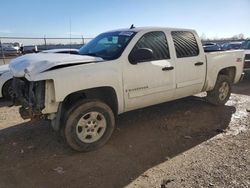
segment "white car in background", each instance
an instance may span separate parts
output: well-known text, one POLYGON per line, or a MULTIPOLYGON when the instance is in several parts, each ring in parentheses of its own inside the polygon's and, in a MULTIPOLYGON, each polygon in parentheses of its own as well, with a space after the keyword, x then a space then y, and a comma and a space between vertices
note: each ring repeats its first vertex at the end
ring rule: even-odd
MULTIPOLYGON (((0 98, 10 99, 11 97, 11 95, 10 95, 12 91, 11 87, 12 79, 13 75, 11 73, 9 69, 9 65, 5 64, 7 65, 4 65, 0 66, 0 98)), ((77 49, 53 49, 49 50, 46 50, 39 53, 55 53, 72 54, 79 54, 79 50, 77 49)))
POLYGON ((0 66, 0 98, 3 97, 7 99, 10 99, 11 82, 13 76, 12 75, 9 69, 9 65, 5 64, 7 65, 4 65, 0 66))
POLYGON ((3 52, 3 55, 7 56, 12 55, 16 55, 20 53, 19 47, 20 48, 17 44, 16 42, 15 44, 9 43, 3 43, 0 47, 0 54, 2 55, 3 52))

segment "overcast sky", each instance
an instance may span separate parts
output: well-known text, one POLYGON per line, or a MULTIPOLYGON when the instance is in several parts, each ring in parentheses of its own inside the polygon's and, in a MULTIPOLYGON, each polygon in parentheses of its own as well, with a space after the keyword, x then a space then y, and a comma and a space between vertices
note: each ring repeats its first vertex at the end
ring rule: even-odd
POLYGON ((250 0, 211 0, 207 1, 195 0, 190 0, 186 1, 182 0, 90 0, 35 0, 2 0, 0 3, 0 36, 45 36, 52 37, 61 36, 68 37, 70 32, 70 19, 71 21, 71 30, 72 36, 76 36, 93 37, 102 32, 113 29, 120 28, 128 28, 132 23, 136 26, 162 26, 171 27, 192 28, 197 30, 200 35, 205 34, 208 38, 221 37, 229 37, 241 33, 250 38, 250 0))

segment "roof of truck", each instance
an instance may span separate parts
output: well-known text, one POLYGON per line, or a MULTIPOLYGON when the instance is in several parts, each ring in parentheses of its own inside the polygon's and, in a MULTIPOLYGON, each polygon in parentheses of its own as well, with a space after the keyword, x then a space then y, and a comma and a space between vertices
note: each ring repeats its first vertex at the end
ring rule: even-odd
POLYGON ((127 31, 131 31, 136 32, 145 31, 160 30, 179 31, 188 31, 195 32, 195 30, 191 29, 179 28, 163 27, 153 27, 147 26, 149 27, 135 27, 131 29, 129 28, 118 29, 109 31, 108 32, 127 31))

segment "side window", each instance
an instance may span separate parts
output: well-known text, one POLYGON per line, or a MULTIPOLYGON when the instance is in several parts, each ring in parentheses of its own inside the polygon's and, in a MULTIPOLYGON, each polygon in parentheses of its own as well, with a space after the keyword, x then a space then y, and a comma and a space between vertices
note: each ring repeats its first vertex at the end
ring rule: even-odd
POLYGON ((170 57, 169 53, 169 49, 166 37, 164 33, 160 31, 155 31, 157 32, 151 32, 147 33, 141 37, 134 47, 132 51, 132 52, 138 49, 144 48, 148 48, 152 50, 153 52, 153 59, 151 60, 156 60, 169 59, 170 57))
POLYGON ((176 53, 178 59, 179 58, 189 57, 198 56, 199 54, 199 48, 195 37, 193 34, 193 33, 186 31, 172 31, 171 33, 173 40, 176 53))

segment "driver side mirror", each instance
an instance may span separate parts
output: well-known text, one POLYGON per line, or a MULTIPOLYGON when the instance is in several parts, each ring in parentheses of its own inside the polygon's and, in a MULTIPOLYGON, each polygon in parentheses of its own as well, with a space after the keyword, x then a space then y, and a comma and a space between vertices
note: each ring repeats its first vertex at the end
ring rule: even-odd
POLYGON ((141 48, 139 49, 138 49, 134 51, 131 52, 129 56, 129 59, 130 63, 134 65, 141 62, 149 61, 153 59, 153 50, 148 48, 141 48))

